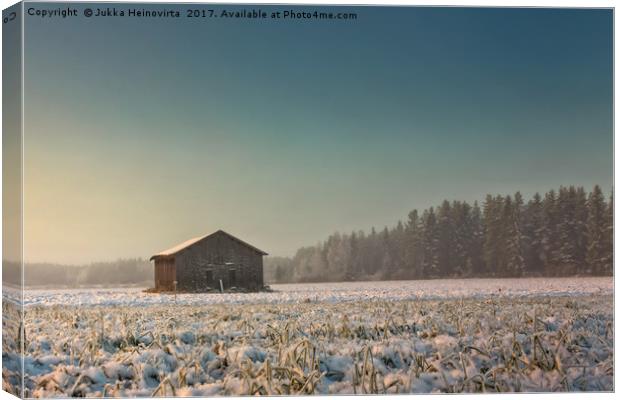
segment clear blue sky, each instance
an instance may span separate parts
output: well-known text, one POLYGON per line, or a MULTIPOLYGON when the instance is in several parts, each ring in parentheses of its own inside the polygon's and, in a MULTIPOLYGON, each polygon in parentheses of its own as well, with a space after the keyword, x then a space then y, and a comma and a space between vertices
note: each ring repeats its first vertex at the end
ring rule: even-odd
POLYGON ((332 232, 392 225, 414 208, 424 209, 445 199, 481 200, 486 193, 532 193, 564 185, 602 185, 608 194, 612 184, 612 10, 343 7, 358 14, 357 20, 345 22, 98 18, 46 19, 26 17, 25 235, 27 260, 75 263, 151 254, 191 237, 223 228, 274 255, 290 255, 301 245, 314 244, 332 232))

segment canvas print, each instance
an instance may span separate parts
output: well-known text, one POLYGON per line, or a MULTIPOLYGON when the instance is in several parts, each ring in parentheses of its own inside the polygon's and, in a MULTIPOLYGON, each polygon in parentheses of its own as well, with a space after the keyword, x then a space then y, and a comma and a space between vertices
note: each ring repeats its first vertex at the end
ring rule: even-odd
POLYGON ((80 397, 173 397, 552 392, 614 392, 613 179, 613 8, 456 7, 174 3, 22 2, 3 10, 3 127, 2 390, 21 398, 80 397))

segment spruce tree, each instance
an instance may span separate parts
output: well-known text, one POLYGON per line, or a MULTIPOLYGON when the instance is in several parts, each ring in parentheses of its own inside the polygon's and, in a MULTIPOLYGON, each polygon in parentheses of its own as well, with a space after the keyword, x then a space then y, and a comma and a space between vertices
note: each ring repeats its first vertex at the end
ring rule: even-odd
POLYGON ((361 271, 359 268, 359 246, 357 236, 353 231, 349 237, 349 251, 347 263, 347 273, 348 279, 353 281, 357 280, 361 280, 361 271))
POLYGON ((544 238, 544 219, 541 195, 537 192, 529 202, 523 214, 523 241, 525 268, 525 273, 529 275, 539 275, 543 272, 544 248, 543 242, 544 238))
POLYGON ((437 213, 438 247, 438 264, 439 272, 441 276, 450 276, 453 272, 454 248, 454 240, 453 236, 454 232, 451 209, 450 203, 445 199, 437 213))
POLYGON ((586 265, 586 259, 588 235, 587 230, 588 211, 587 202, 587 196, 583 187, 577 187, 575 194, 575 211, 574 215, 575 227, 575 233, 574 237, 575 245, 575 262, 577 266, 577 272, 582 272, 586 265))
POLYGON ((405 231, 406 234, 405 239, 405 245, 406 251, 405 256, 408 273, 407 275, 411 278, 414 279, 420 276, 420 273, 423 247, 421 241, 422 240, 421 235, 420 219, 417 210, 414 210, 409 213, 405 231))
POLYGON ((391 235, 392 241, 392 246, 391 251, 393 254, 393 269, 391 277, 393 279, 402 279, 406 276, 408 271, 406 267, 406 236, 404 224, 399 220, 396 226, 392 231, 391 235))
POLYGON ((509 195, 504 198, 502 221, 504 247, 503 252, 504 258, 501 264, 505 275, 510 276, 519 276, 523 275, 524 269, 524 263, 521 244, 520 214, 520 210, 522 199, 519 193, 517 193, 517 199, 514 203, 509 195))
POLYGON ((471 206, 465 202, 454 201, 451 208, 452 210, 453 238, 453 258, 451 275, 456 276, 470 276, 473 270, 473 266, 469 256, 469 248, 472 240, 473 232, 471 224, 471 206))
POLYGON ((558 253, 558 275, 564 275, 572 273, 576 268, 576 255, 577 251, 575 211, 576 211, 576 192, 574 187, 567 188, 565 187, 560 187, 557 200, 558 218, 557 232, 559 248, 558 253))
POLYGON ((613 275, 613 257, 614 245, 613 240, 614 232, 614 221, 613 212, 614 208, 613 197, 613 188, 610 197, 609 202, 606 209, 605 222, 604 238, 603 242, 604 260, 603 273, 607 275, 613 275))
POLYGON ((435 215, 433 206, 425 211, 422 218, 423 220, 423 242, 424 254, 422 264, 422 269, 423 273, 422 277, 426 279, 431 278, 439 277, 439 239, 436 215, 435 215))
POLYGON ((470 265, 471 275, 476 276, 481 276, 484 271, 484 258, 483 253, 484 239, 485 235, 482 218, 482 213, 477 201, 476 200, 472 208, 471 215, 470 228, 471 234, 470 241, 467 247, 468 261, 470 265))
POLYGON ((597 275, 603 274, 606 269, 606 260, 605 240, 604 235, 606 223, 605 218, 606 210, 606 206, 603 194, 600 187, 596 184, 588 199, 588 217, 587 224, 588 240, 586 258, 586 262, 591 273, 597 275))
POLYGON ((500 196, 495 197, 487 195, 484 205, 484 225, 485 235, 483 253, 485 265, 483 272, 486 276, 495 276, 502 272, 502 268, 503 238, 503 230, 501 216, 501 207, 503 200, 500 196))
POLYGON ((394 268, 394 254, 391 237, 389 231, 387 227, 385 227, 381 234, 381 242, 382 264, 380 270, 380 275, 383 279, 387 279, 392 275, 394 268))
POLYGON ((613 245, 613 234, 614 222, 613 211, 614 207, 613 200, 613 188, 610 197, 608 205, 607 203, 605 218, 605 228, 603 234, 603 250, 604 254, 603 261, 603 273, 606 275, 613 275, 613 245))
POLYGON ((546 193, 542 204, 543 212, 543 236, 542 240, 543 246, 544 273, 550 275, 557 275, 560 262, 560 243, 558 235, 558 211, 556 194, 555 190, 551 190, 546 193))

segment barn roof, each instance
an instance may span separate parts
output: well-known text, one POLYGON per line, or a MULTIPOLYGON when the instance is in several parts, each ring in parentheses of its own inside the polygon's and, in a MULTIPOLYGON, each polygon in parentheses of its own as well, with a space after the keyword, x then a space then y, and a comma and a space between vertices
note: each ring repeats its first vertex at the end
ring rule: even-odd
POLYGON ((264 256, 269 254, 253 246, 242 240, 237 238, 222 230, 219 230, 215 232, 208 235, 193 238, 188 240, 168 249, 158 253, 152 256, 150 260, 161 257, 165 257, 172 256, 204 239, 208 238, 215 235, 219 233, 223 234, 243 245, 250 248, 264 256))

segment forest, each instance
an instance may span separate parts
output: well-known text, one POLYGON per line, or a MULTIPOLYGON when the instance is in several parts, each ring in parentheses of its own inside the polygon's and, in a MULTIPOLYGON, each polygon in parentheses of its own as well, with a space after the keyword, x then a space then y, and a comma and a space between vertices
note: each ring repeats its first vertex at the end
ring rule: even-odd
POLYGON ((439 205, 422 211, 412 210, 405 221, 399 221, 395 226, 378 231, 373 226, 368 233, 361 231, 347 234, 335 233, 316 245, 300 248, 292 258, 270 257, 265 260, 265 281, 274 283, 417 279, 483 277, 509 277, 593 275, 613 275, 613 196, 606 200, 600 186, 596 185, 588 194, 583 187, 570 186, 548 191, 542 196, 537 193, 526 202, 518 191, 513 195, 487 195, 482 204, 445 200, 439 205))
MULTIPOLYGON (((72 288, 102 286, 153 286, 153 267, 150 261, 140 258, 122 259, 106 262, 97 262, 81 265, 67 265, 48 263, 25 263, 24 278, 26 287, 72 288)), ((3 260, 3 282, 15 286, 19 286, 21 278, 20 264, 3 260)))

